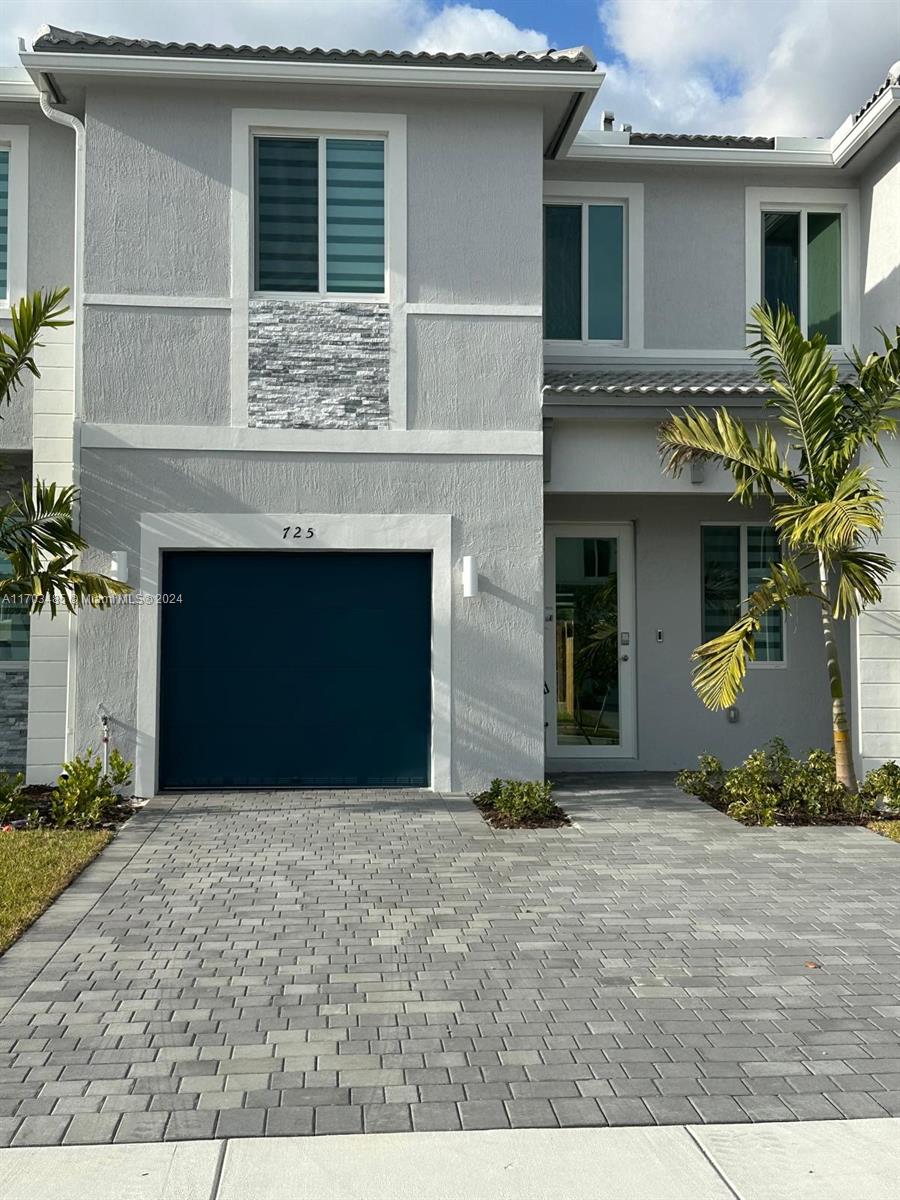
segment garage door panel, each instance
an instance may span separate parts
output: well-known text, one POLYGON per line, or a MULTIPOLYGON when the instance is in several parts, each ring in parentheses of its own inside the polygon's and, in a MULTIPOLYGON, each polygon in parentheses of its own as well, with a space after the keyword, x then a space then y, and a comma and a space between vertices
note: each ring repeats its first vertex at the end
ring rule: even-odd
POLYGON ((160 785, 165 787, 426 786, 429 780, 431 717, 430 617, 431 565, 429 554, 280 552, 174 552, 164 555, 164 591, 182 595, 182 604, 165 606, 162 617, 160 716, 160 785), (246 602, 252 577, 255 603, 246 602))

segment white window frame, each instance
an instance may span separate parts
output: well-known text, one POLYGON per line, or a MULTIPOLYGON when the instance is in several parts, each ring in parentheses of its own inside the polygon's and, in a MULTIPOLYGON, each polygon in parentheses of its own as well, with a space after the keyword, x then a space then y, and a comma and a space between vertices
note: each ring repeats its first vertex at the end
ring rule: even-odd
MULTIPOLYGON (((749 521, 743 522, 710 520, 701 522, 700 545, 700 642, 705 643, 704 612, 703 527, 727 527, 739 529, 739 587, 741 614, 746 612, 749 593, 747 552, 749 528, 772 528, 771 523, 763 521, 749 521)), ((747 660, 748 669, 782 669, 788 666, 788 652, 787 615, 782 609, 782 658, 778 660, 747 660)))
POLYGON ((0 319, 9 318, 12 305, 27 293, 28 193, 28 152, 29 126, 11 125, 0 125, 0 149, 9 151, 9 198, 6 293, 0 294, 0 319))
POLYGON ((544 188, 543 205, 581 206, 582 210, 581 279, 582 319, 582 337, 578 339, 544 339, 545 354, 566 357, 593 356, 600 350, 639 350, 644 346, 644 185, 623 183, 547 181, 544 188), (623 213, 623 338, 614 340, 587 338, 588 322, 588 208, 592 205, 622 206, 623 213))
POLYGON ((265 109, 235 109, 232 113, 232 299, 268 298, 301 302, 358 302, 405 303, 406 295, 406 116, 401 114, 359 113, 265 109), (319 147, 319 291, 265 291, 256 289, 255 186, 255 140, 264 137, 318 138, 319 147), (325 144, 328 137, 384 140, 385 146, 385 284, 382 293, 328 292, 325 283, 325 144))
POLYGON ((746 309, 749 322, 751 308, 763 299, 763 258, 762 215, 768 211, 800 213, 800 324, 805 336, 807 327, 807 213, 812 212, 841 213, 841 328, 842 340, 834 349, 848 352, 859 340, 859 311, 860 307, 859 274, 860 270, 859 195, 856 189, 807 188, 771 188, 747 187, 745 208, 746 218, 745 251, 746 273, 746 309))

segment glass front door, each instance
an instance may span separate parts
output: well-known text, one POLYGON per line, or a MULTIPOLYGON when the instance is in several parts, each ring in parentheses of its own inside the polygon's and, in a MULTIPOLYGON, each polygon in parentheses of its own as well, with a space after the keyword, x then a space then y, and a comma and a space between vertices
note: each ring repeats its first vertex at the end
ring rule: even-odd
POLYGON ((550 757, 624 757, 634 755, 634 681, 632 531, 630 526, 560 526, 548 528, 546 551, 547 564, 548 700, 548 753, 550 757))

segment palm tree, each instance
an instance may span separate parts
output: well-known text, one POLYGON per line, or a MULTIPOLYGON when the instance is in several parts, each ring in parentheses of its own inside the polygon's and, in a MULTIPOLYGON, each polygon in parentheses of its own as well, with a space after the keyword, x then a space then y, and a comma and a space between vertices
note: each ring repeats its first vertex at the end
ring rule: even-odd
MULTIPOLYGON (((88 545, 74 527, 74 513, 79 493, 73 486, 61 487, 38 480, 33 485, 23 482, 21 495, 0 506, 0 554, 8 559, 12 572, 0 580, 0 603, 14 603, 30 612, 40 612, 47 606, 54 617, 61 606, 72 613, 86 604, 98 607, 108 607, 113 597, 128 593, 128 586, 103 574, 78 570, 75 562, 88 545)), ((0 405, 9 404, 27 374, 41 376, 34 357, 42 332, 72 323, 65 319, 67 288, 25 296, 11 310, 12 331, 8 333, 0 330, 0 405)))
POLYGON ((857 616, 866 606, 880 601, 882 585, 895 566, 890 559, 866 546, 882 531, 884 496, 868 467, 859 463, 859 451, 869 446, 887 466, 880 442, 896 434, 898 421, 892 412, 900 407, 900 326, 892 340, 881 330, 885 353, 863 359, 855 349, 851 358, 856 378, 842 383, 822 333, 805 340, 792 313, 782 304, 774 314, 767 304, 752 308, 751 348, 759 376, 772 392, 766 404, 782 431, 782 446, 768 425, 747 426, 723 408, 708 414, 691 407, 663 423, 658 437, 666 471, 676 476, 692 462, 718 461, 731 473, 735 484, 732 498, 746 505, 761 497, 771 504, 773 524, 782 541, 782 561, 769 564, 769 575, 746 600, 740 618, 724 633, 694 650, 693 687, 704 704, 713 710, 731 706, 742 689, 748 661, 755 657, 755 639, 767 610, 788 609, 797 598, 813 598, 819 605, 832 707, 836 776, 852 791, 858 790, 850 746, 849 720, 835 634, 835 621, 857 616))

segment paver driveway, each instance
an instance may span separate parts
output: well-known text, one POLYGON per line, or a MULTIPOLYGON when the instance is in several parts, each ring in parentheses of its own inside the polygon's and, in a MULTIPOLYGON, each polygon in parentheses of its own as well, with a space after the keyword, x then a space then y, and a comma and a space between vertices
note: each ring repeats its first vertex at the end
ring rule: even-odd
POLYGON ((156 799, 0 964, 0 994, 25 991, 0 1025, 0 1134, 14 1145, 310 1133, 867 1117, 900 1114, 900 920, 900 847, 859 829, 748 830, 662 784, 595 781, 562 784, 558 797, 578 823, 560 831, 492 832, 467 800, 395 793, 280 793, 156 799))

